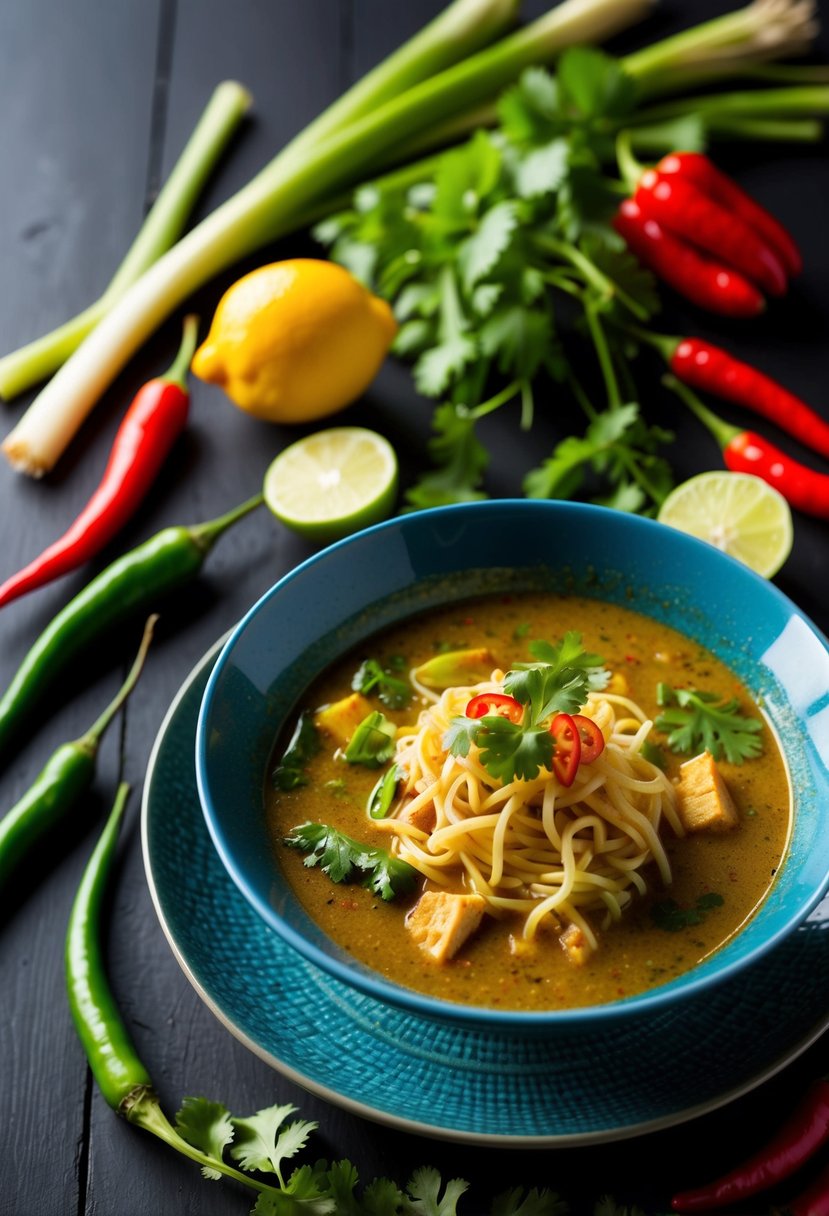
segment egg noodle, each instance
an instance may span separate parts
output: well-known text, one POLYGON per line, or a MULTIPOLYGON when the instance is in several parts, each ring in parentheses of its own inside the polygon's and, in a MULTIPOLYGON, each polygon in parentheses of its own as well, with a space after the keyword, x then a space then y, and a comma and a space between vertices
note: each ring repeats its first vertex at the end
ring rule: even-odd
POLYGON ((467 757, 452 755, 443 744, 452 718, 463 714, 470 699, 479 694, 503 692, 503 672, 493 671, 491 680, 465 687, 451 687, 439 695, 414 681, 418 691, 432 703, 420 713, 416 726, 399 730, 395 759, 400 777, 400 796, 390 817, 374 825, 394 835, 392 850, 438 887, 471 890, 484 897, 490 915, 523 914, 523 938, 531 942, 544 921, 557 930, 569 924, 577 925, 592 950, 598 942, 586 915, 598 915, 602 928, 619 919, 636 892, 644 894, 648 887, 641 871, 654 862, 665 884, 670 881, 669 861, 659 835, 665 821, 677 836, 685 834, 676 813, 674 788, 662 770, 641 753, 652 724, 638 705, 628 697, 607 691, 591 693, 581 712, 598 724, 606 745, 594 762, 580 765, 573 784, 567 789, 545 768, 533 779, 502 783, 483 767, 473 747, 467 757))

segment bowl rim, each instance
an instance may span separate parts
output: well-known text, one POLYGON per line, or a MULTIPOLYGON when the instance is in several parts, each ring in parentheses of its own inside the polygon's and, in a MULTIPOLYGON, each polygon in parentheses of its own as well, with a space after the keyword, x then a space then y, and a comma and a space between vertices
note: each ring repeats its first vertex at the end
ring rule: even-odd
MULTIPOLYGON (((218 684, 237 644, 252 620, 283 590, 337 552, 374 535, 411 527, 423 527, 448 516, 535 510, 573 512, 586 518, 613 516, 621 525, 648 532, 655 529, 671 531, 676 543, 711 560, 725 562, 742 578, 762 589, 786 614, 798 616, 829 653, 829 641, 820 628, 776 585, 707 542, 645 517, 621 513, 599 505, 559 500, 500 498, 430 508, 392 517, 323 548, 286 572, 255 601, 226 637, 207 682, 200 705, 196 733, 196 787, 209 832, 224 867, 250 905, 304 959, 348 986, 381 1003, 391 1003, 423 1016, 507 1029, 531 1029, 613 1021, 650 1014, 678 1000, 694 997, 757 961, 799 926, 823 898, 829 886, 829 858, 823 882, 798 904, 777 928, 745 952, 735 954, 724 966, 696 975, 702 964, 696 965, 673 980, 646 991, 601 1004, 564 1009, 530 1011, 461 1004, 425 994, 392 981, 357 960, 358 967, 350 966, 323 950, 288 923, 248 880, 221 828, 207 777, 208 722, 218 684)), ((719 955, 728 945, 727 941, 708 958, 719 955)), ((825 792, 829 796, 829 774, 825 792)))

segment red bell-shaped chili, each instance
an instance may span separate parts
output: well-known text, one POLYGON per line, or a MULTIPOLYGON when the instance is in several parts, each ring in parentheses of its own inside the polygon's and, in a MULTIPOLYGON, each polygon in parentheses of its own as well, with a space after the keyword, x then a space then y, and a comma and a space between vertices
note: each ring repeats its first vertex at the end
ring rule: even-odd
POLYGON ((691 152, 676 152, 664 157, 656 167, 661 175, 677 175, 694 184, 707 195, 755 230, 768 246, 775 251, 790 275, 797 275, 802 270, 802 259, 796 243, 785 227, 769 212, 703 154, 691 152))
POLYGON ((613 219, 614 228, 623 238, 634 255, 671 287, 690 301, 714 313, 737 318, 755 317, 765 309, 764 297, 754 284, 737 272, 701 253, 684 240, 671 233, 655 220, 647 218, 635 200, 624 200, 613 219))
POLYGON ((655 220, 669 231, 736 270, 771 295, 778 296, 785 293, 788 283, 785 266, 776 252, 746 221, 733 214, 690 181, 677 174, 663 174, 656 170, 648 170, 642 175, 634 197, 646 218, 655 220))

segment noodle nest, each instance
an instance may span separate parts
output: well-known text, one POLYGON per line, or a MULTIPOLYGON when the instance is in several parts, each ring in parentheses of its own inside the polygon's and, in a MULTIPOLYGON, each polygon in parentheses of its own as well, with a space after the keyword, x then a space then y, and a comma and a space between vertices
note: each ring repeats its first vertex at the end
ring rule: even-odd
POLYGON ((490 915, 517 914, 523 918, 523 939, 532 941, 545 921, 557 931, 564 925, 577 925, 589 950, 597 948, 597 937, 588 917, 598 920, 602 928, 619 919, 635 894, 648 890, 643 870, 654 862, 664 883, 670 882, 670 864, 659 834, 666 822, 677 836, 685 834, 676 813, 674 787, 661 769, 641 754, 652 723, 630 698, 607 691, 592 693, 580 713, 592 719, 602 732, 606 746, 594 761, 580 765, 572 785, 566 788, 545 768, 532 780, 515 779, 504 785, 484 768, 474 745, 467 757, 452 755, 443 744, 452 718, 463 714, 470 699, 478 694, 503 692, 503 673, 495 671, 490 680, 472 686, 449 688, 439 695, 421 687, 419 691, 433 702, 420 713, 416 726, 399 730, 395 758, 401 780, 400 796, 391 816, 374 825, 394 835, 392 850, 438 888, 471 890, 485 898, 490 915))

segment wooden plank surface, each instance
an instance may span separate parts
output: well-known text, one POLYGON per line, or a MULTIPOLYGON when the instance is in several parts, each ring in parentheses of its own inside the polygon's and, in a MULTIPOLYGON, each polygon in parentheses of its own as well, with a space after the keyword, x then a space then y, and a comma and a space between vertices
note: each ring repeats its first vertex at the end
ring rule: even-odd
MULTIPOLYGON (((437 0, 391 5, 379 0, 234 0, 127 0, 108 6, 85 0, 8 0, 0 9, 0 143, 3 171, 0 199, 0 347, 9 350, 81 308, 103 287, 218 79, 240 78, 254 93, 255 110, 198 207, 202 215, 234 191, 341 89, 440 8, 437 0)), ((541 1153, 450 1146, 369 1123, 305 1093, 243 1048, 202 1003, 175 961, 152 910, 137 839, 139 792, 154 738, 176 690, 198 659, 283 572, 312 551, 261 514, 218 545, 196 586, 167 603, 140 691, 104 744, 90 817, 103 813, 121 776, 134 786, 108 931, 112 986, 170 1113, 185 1093, 204 1093, 243 1113, 280 1100, 320 1123, 319 1154, 351 1157, 364 1177, 391 1172, 403 1182, 414 1167, 427 1162, 473 1180, 478 1206, 509 1181, 550 1186, 577 1201, 609 1190, 620 1198, 665 1205, 677 1158, 707 1143, 721 1165, 774 1124, 808 1077, 828 1071, 827 1045, 822 1042, 755 1093, 687 1127, 602 1147, 541 1153)), ((0 1216, 173 1212, 225 1216, 249 1210, 237 1187, 202 1181, 195 1166, 114 1117, 93 1087, 65 1008, 61 959, 64 921, 95 831, 88 821, 40 857, 18 890, 0 936, 0 1076, 4 1097, 0 1216)), ((140 513, 106 554, 88 568, 3 610, 0 620, 0 681, 5 686, 29 644, 58 608, 112 557, 166 525, 209 519, 255 492, 268 462, 294 434, 244 418, 214 389, 195 383, 190 426, 140 513)), ((824 338, 829 320, 829 252, 820 209, 829 192, 826 148, 792 152, 728 151, 728 165, 802 236, 807 255, 805 274, 785 305, 746 330, 726 329, 739 349, 820 406, 829 368, 824 338)), ((138 385, 167 365, 178 341, 179 314, 167 322, 121 375, 54 474, 37 485, 0 467, 0 579, 19 567, 66 526, 96 484, 125 405, 138 385)), ((116 688, 138 636, 105 642, 93 667, 78 673, 0 776, 1 808, 12 806, 57 744, 82 732, 116 688)), ((431 406, 416 398, 405 369, 391 363, 350 417, 389 434, 408 469, 423 464, 431 406)), ((795 553, 777 582, 826 629, 827 525, 798 517, 795 553)), ((514 426, 499 420, 492 492, 517 493, 521 474, 555 435, 555 421, 542 422, 530 448, 514 426)), ((716 452, 697 428, 669 406, 665 420, 683 435, 675 453, 679 476, 716 465, 716 452)), ((719 0, 664 0, 648 29, 663 32, 730 7, 719 0)), ((246 266, 218 277, 189 303, 207 320, 223 290, 246 266)), ((722 336, 723 326, 701 324, 698 314, 672 304, 664 326, 722 336)), ((248 263, 312 249, 304 235, 266 251, 248 263)), ((5 428, 18 417, 29 396, 0 407, 5 428)))

